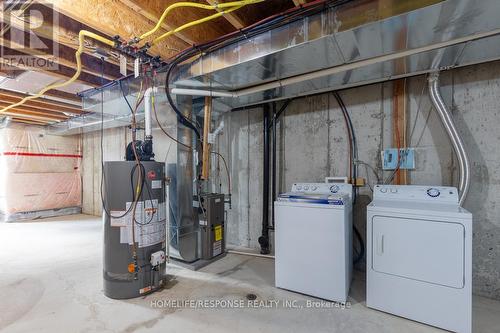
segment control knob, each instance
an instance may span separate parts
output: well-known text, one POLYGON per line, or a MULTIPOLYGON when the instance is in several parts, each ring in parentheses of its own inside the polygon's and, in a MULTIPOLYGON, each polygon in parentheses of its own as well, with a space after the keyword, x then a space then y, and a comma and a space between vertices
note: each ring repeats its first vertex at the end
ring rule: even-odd
POLYGON ((330 188, 330 192, 333 193, 337 193, 339 190, 340 189, 338 185, 332 185, 330 188))
POLYGON ((427 193, 429 196, 434 198, 439 196, 441 194, 439 190, 435 188, 429 188, 427 191, 427 193))

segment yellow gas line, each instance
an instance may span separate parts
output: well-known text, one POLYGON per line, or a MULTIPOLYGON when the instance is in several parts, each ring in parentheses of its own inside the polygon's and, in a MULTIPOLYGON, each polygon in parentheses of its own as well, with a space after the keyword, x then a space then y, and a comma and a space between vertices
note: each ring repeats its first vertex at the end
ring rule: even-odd
MULTIPOLYGON (((144 39, 153 34, 159 30, 163 22, 170 11, 176 8, 183 7, 191 7, 204 9, 209 10, 214 9, 231 8, 240 6, 244 6, 261 2, 266 0, 242 0, 240 1, 235 1, 210 5, 188 2, 181 2, 175 3, 167 7, 160 18, 155 27, 151 30, 145 33, 139 37, 139 41, 144 39)), ((204 22, 202 18, 201 20, 193 21, 193 25, 195 25, 204 22)))
POLYGON ((25 103, 30 100, 38 98, 44 95, 48 91, 54 89, 60 88, 68 85, 72 83, 77 80, 80 75, 82 71, 81 56, 84 50, 84 38, 87 37, 92 38, 101 42, 109 46, 114 47, 115 43, 114 41, 108 39, 86 30, 81 30, 79 33, 79 47, 75 54, 77 65, 77 70, 73 76, 69 80, 49 85, 44 88, 34 95, 28 96, 24 98, 20 101, 14 104, 12 104, 0 110, 0 113, 4 113, 10 109, 17 107, 25 103))
MULTIPOLYGON (((192 7, 206 9, 212 9, 227 8, 225 10, 198 20, 190 22, 170 31, 169 31, 153 40, 152 45, 163 39, 175 33, 202 23, 209 21, 236 10, 244 6, 265 1, 266 0, 243 0, 211 5, 206 5, 197 3, 185 2, 181 2, 175 3, 166 8, 155 27, 151 30, 141 35, 139 39, 133 42, 137 42, 155 33, 160 28, 162 23, 170 11, 176 8, 185 7, 192 7)), ((111 47, 115 47, 115 41, 106 38, 86 30, 81 30, 79 33, 79 46, 75 54, 77 67, 77 71, 75 73, 69 80, 49 85, 44 88, 34 95, 28 96, 16 103, 8 106, 0 110, 0 114, 19 106, 30 100, 38 98, 44 95, 47 91, 64 87, 76 81, 82 71, 81 56, 84 50, 84 42, 85 36, 101 42, 111 47)))
POLYGON ((222 16, 223 15, 229 13, 238 9, 242 8, 244 5, 240 5, 240 6, 233 7, 223 11, 217 13, 199 20, 188 23, 181 26, 175 29, 169 31, 154 39, 151 43, 151 45, 153 45, 165 38, 173 34, 196 25, 212 20, 222 16))

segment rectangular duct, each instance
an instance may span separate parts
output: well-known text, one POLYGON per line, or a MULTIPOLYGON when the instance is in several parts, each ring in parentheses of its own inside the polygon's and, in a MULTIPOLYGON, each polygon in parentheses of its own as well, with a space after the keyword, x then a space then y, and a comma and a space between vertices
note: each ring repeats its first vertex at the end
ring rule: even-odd
POLYGON ((380 5, 373 16, 381 19, 369 21, 360 1, 353 1, 345 5, 326 9, 320 14, 304 18, 284 26, 202 56, 183 66, 174 86, 180 88, 211 89, 235 92, 237 97, 221 97, 216 99, 228 110, 274 100, 284 99, 368 84, 440 70, 500 59, 500 20, 500 7, 496 0, 447 0, 443 1, 414 1, 411 8, 406 0, 394 5, 392 12, 402 12, 395 16, 385 17, 380 5), (284 80, 309 73, 338 68, 336 73, 285 85, 284 80), (270 82, 274 82, 276 87, 248 94, 237 94, 249 87, 257 87, 270 82), (360 6, 357 11, 353 9, 357 2, 360 6))

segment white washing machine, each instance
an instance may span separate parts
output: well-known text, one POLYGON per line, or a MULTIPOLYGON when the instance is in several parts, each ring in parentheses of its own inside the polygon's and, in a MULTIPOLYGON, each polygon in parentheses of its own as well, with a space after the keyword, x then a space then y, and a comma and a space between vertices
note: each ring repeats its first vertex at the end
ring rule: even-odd
POLYGON ((367 213, 367 306, 444 329, 457 332, 471 332, 471 307, 472 293, 471 289, 472 233, 472 215, 458 205, 458 190, 452 187, 442 187, 379 185, 374 188, 373 201, 368 205, 367 213))
POLYGON ((303 183, 293 184, 291 192, 281 194, 275 204, 275 283, 277 287, 313 296, 331 301, 346 302, 350 286, 352 274, 352 184, 303 183))

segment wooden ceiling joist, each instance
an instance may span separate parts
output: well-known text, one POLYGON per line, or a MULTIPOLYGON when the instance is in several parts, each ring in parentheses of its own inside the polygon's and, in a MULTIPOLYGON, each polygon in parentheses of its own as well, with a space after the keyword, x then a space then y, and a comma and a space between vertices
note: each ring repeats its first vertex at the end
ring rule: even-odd
MULTIPOLYGON (((132 0, 121 0, 119 1, 132 10, 140 14, 145 18, 150 21, 154 24, 158 21, 160 16, 158 16, 150 10, 142 7, 132 0)), ((195 44, 196 42, 188 35, 182 32, 179 32, 174 35, 181 39, 185 42, 189 44, 195 44)), ((161 25, 163 32, 165 32, 176 28, 164 22, 161 25)))
POLYGON ((32 119, 28 119, 20 117, 11 117, 12 121, 19 123, 21 123, 31 125, 35 125, 44 126, 49 124, 50 123, 52 122, 48 121, 44 121, 32 119))
MULTIPOLYGON (((95 0, 76 1, 72 0, 44 0, 43 2, 52 4, 56 10, 65 16, 80 22, 86 26, 108 37, 118 35, 122 38, 127 40, 140 35, 152 28, 152 23, 148 20, 144 20, 144 16, 128 7, 119 1, 95 0)), ((175 36, 171 36, 151 48, 149 52, 153 55, 158 55, 165 59, 169 58, 179 50, 186 48, 190 44, 175 36)))
MULTIPOLYGON (((51 105, 60 106, 68 108, 72 108, 75 110, 81 110, 81 107, 79 105, 68 103, 62 102, 55 100, 42 97, 35 100, 39 103, 41 103, 51 105)), ((28 96, 22 93, 4 89, 0 89, 0 96, 8 96, 22 98, 28 96)), ((70 95, 73 96, 73 94, 65 93, 70 95)), ((79 97, 76 98, 80 101, 79 97)))
MULTIPOLYGON (((42 52, 59 57, 64 65, 76 64, 75 54, 78 44, 78 34, 80 30, 84 29, 103 35, 89 27, 62 14, 57 13, 58 18, 56 23, 49 20, 44 22, 31 33, 36 35, 40 42, 46 44, 46 49, 36 51, 32 50, 31 53, 42 52), (54 43, 59 48, 54 52, 54 43)), ((25 29, 23 20, 13 18, 8 23, 10 28, 4 29, 1 42, 8 47, 18 49, 24 48, 31 49, 28 44, 33 38, 25 29)), ((97 47, 104 47, 94 40, 86 40, 86 47, 82 57, 83 71, 89 72, 93 74, 100 73, 100 60, 93 50, 97 47)), ((119 77, 119 60, 111 57, 105 60, 106 62, 105 76, 111 79, 119 77)), ((53 10, 45 6, 39 5, 35 9, 43 13, 53 10)), ((3 20, 0 15, 0 22, 3 20)))
POLYGON ((82 99, 78 95, 59 90, 51 90, 47 92, 46 91, 45 96, 48 96, 62 100, 64 100, 67 102, 71 101, 76 103, 78 104, 71 104, 81 106, 82 99))
MULTIPOLYGON (((82 113, 82 110, 74 107, 67 107, 61 104, 52 102, 47 103, 40 99, 31 100, 22 105, 32 108, 62 113, 67 113, 75 115, 78 115, 82 113)), ((9 103, 13 104, 20 101, 25 97, 18 97, 6 95, 0 92, 0 102, 9 103)))
MULTIPOLYGON (((42 72, 65 79, 71 78, 75 73, 76 68, 73 66, 67 66, 57 62, 57 59, 54 60, 57 65, 57 70, 43 69, 39 70, 42 72)), ((96 87, 109 82, 108 78, 103 80, 99 76, 91 74, 87 72, 82 72, 78 78, 77 81, 84 84, 96 87)), ((7 56, 23 56, 30 55, 33 61, 45 62, 44 56, 38 55, 33 55, 3 46, 2 50, 4 58, 7 56)), ((34 68, 30 66, 24 66, 21 64, 17 64, 19 69, 30 70, 34 68)), ((5 59, 0 59, 4 64, 11 65, 5 62, 5 59)))
MULTIPOLYGON (((182 32, 184 36, 188 36, 189 40, 188 44, 198 43, 208 41, 235 30, 223 17, 215 20, 191 27, 182 32)), ((160 31, 153 35, 156 37, 173 28, 176 28, 185 24, 205 17, 216 12, 213 10, 207 10, 190 7, 186 8, 179 7, 172 10, 164 21, 166 25, 164 31, 160 31)), ((152 20, 148 20, 148 25, 146 29, 140 32, 141 34, 153 28, 157 22, 157 18, 161 17, 166 7, 178 1, 170 0, 159 1, 155 0, 125 0, 129 3, 132 3, 135 8, 139 8, 150 13, 152 20)), ((205 2, 203 0, 197 2, 205 2)))
MULTIPOLYGON (((233 12, 229 13, 227 13, 222 16, 236 29, 241 29, 245 27, 246 26, 244 22, 240 19, 238 15, 233 12)), ((215 5, 218 1, 214 0, 207 0, 205 1, 211 5, 215 5)), ((217 11, 221 12, 222 11, 221 9, 217 9, 217 11)))
MULTIPOLYGON (((43 118, 47 119, 58 120, 64 120, 69 117, 63 114, 64 113, 50 111, 46 110, 41 110, 23 105, 15 108, 10 109, 7 111, 1 113, 2 115, 12 113, 16 114, 29 115, 43 118)), ((0 107, 3 108, 7 106, 11 105, 11 103, 0 101, 0 107)))
POLYGON ((57 121, 62 121, 67 119, 69 118, 61 118, 38 114, 20 110, 14 109, 1 113, 3 114, 1 115, 15 117, 20 117, 28 119, 32 119, 37 120, 54 122, 57 121))
MULTIPOLYGON (((56 46, 50 39, 44 37, 38 36, 39 40, 47 46, 45 49, 33 49, 29 47, 30 39, 29 33, 17 29, 17 28, 12 27, 2 36, 0 36, 0 42, 5 46, 18 50, 22 50, 23 53, 36 56, 45 56, 56 59, 57 63, 76 68, 76 62, 75 51, 74 49, 58 42, 56 46)), ((100 70, 104 70, 104 76, 108 79, 115 79, 121 76, 119 66, 112 63, 105 62, 105 66, 103 67, 100 59, 88 54, 84 53, 81 56, 83 72, 98 76, 102 75, 100 70)))

